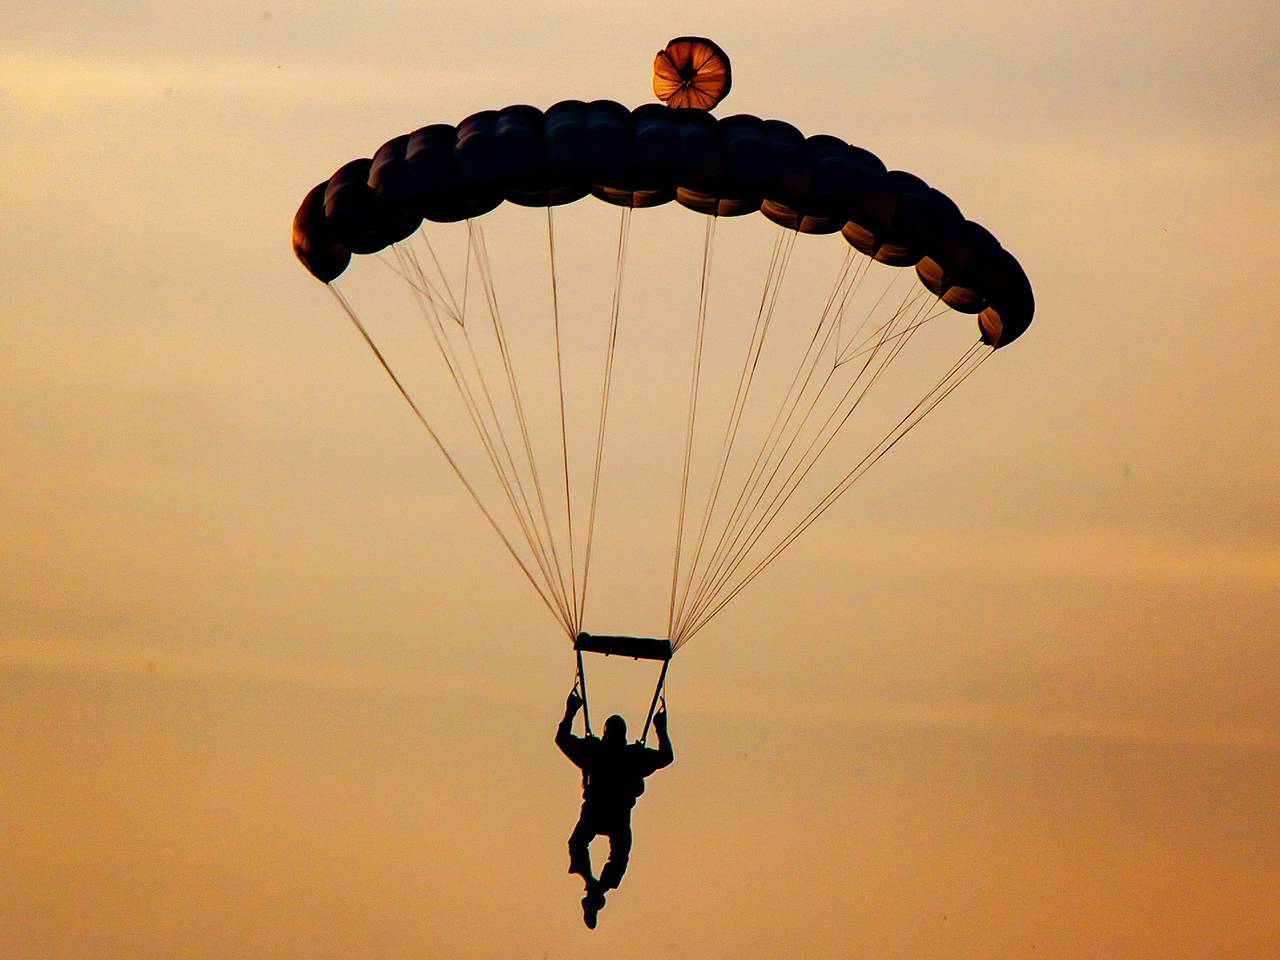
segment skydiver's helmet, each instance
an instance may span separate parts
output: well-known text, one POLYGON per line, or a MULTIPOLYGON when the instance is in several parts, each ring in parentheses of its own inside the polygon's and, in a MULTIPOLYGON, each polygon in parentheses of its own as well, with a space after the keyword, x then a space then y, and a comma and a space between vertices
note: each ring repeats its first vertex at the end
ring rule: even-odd
POLYGON ((609 717, 604 724, 602 739, 602 743, 609 745, 616 745, 620 746, 626 744, 626 721, 621 715, 616 714, 609 717))

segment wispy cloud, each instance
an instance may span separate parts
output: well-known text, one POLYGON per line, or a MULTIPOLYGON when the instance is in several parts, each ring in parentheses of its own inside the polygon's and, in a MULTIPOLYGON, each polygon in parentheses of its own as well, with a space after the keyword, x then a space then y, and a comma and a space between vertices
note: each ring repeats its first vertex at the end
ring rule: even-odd
POLYGON ((1280 751, 1280 732, 1274 726, 1252 721, 1172 723, 1144 715, 1100 716, 1043 708, 1035 704, 950 698, 922 700, 864 697, 853 699, 797 699, 770 695, 758 690, 745 697, 742 692, 701 688, 695 694, 685 691, 688 702, 682 709, 695 716, 712 716, 743 721, 767 718, 769 725, 852 729, 870 727, 943 728, 978 731, 987 730, 1005 731, 1032 737, 1092 739, 1140 744, 1167 744, 1194 747, 1280 751))
POLYGON ((1126 582, 1152 579, 1188 583, 1238 584, 1250 587, 1280 585, 1280 545, 1269 543, 1230 543, 1181 538, 1162 530, 1112 524, 1073 523, 1040 530, 971 531, 933 530, 886 542, 885 550, 892 553, 894 561, 925 570, 939 569, 1015 580, 1086 579, 1126 582))
POLYGON ((31 669, 94 676, 153 676, 160 680, 182 679, 223 683, 253 683, 344 692, 387 691, 420 694, 425 690, 460 689, 467 685, 456 678, 433 673, 336 662, 254 654, 234 649, 197 649, 176 644, 154 645, 108 644, 67 639, 34 641, 0 637, 0 669, 31 669))
MULTIPOLYGON (((356 62, 323 63, 315 60, 275 60, 270 53, 253 58, 191 59, 122 59, 30 53, 0 53, 0 90, 13 108, 38 115, 91 106, 148 104, 174 95, 224 99, 253 95, 245 104, 260 109, 273 103, 319 104, 333 98, 366 100, 386 88, 384 67, 356 62)), ((405 79, 413 84, 447 85, 465 82, 467 71, 425 62, 413 66, 405 79)))

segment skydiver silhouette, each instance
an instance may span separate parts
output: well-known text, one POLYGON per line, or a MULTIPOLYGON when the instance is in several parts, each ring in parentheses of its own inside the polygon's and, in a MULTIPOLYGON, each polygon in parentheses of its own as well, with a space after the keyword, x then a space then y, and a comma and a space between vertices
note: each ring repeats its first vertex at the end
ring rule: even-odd
POLYGON ((570 861, 569 873, 581 875, 585 884, 585 897, 581 900, 586 927, 595 929, 598 911, 604 907, 606 890, 618 888, 626 868, 632 841, 630 818, 636 800, 644 792, 644 778, 674 762, 674 754, 668 732, 665 704, 653 719, 659 745, 657 749, 627 742, 625 720, 619 715, 610 716, 605 724, 602 737, 578 737, 571 732, 572 721, 583 702, 576 692, 569 695, 564 716, 557 729, 554 743, 582 771, 583 801, 580 816, 568 840, 570 861), (593 876, 588 843, 601 834, 610 840, 609 856, 597 879, 593 876))

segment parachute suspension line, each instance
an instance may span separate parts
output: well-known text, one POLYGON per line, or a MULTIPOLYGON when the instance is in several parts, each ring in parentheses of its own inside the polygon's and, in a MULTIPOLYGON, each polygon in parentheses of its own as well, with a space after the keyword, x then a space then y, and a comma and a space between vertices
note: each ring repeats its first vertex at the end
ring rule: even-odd
MULTIPOLYGON (((850 344, 854 342, 875 315, 887 295, 898 286, 901 279, 908 274, 901 271, 894 271, 888 283, 884 285, 879 295, 865 313, 863 319, 850 338, 850 344)), ((868 256, 861 265, 864 278, 874 262, 874 258, 868 256)), ((908 295, 904 295, 903 300, 899 307, 901 309, 911 291, 909 287, 908 295)), ((867 339, 874 338, 875 333, 874 329, 867 339)), ((842 353, 842 349, 837 352, 842 353)))
MULTIPOLYGON (((765 493, 759 485, 798 408, 801 401, 834 334, 834 316, 844 310, 852 291, 862 277, 856 270, 849 274, 854 261, 852 249, 845 257, 810 340, 761 445, 746 479, 735 501, 693 595, 695 607, 700 595, 716 574, 723 563, 722 552, 728 542, 732 542, 735 530, 749 517, 752 507, 765 493), (832 311, 838 301, 840 307, 832 311)), ((680 634, 678 624, 672 639, 675 644, 680 634)))
MULTIPOLYGON (((835 337, 835 351, 837 358, 834 366, 838 366, 843 362, 839 359, 844 352, 840 345, 843 331, 843 318, 849 297, 857 293, 868 274, 873 260, 863 257, 856 268, 854 282, 846 293, 837 317, 837 327, 835 337)), ((892 281, 885 286, 880 295, 870 309, 864 312, 861 320, 849 335, 848 344, 855 343, 870 323, 886 293, 894 285, 892 281)), ((874 337, 874 331, 866 338, 870 339, 874 337)), ((897 275, 892 280, 897 281, 897 275)))
MULTIPOLYGON (((799 426, 776 464, 758 499, 744 515, 744 520, 733 537, 729 549, 721 556, 721 565, 700 598, 698 611, 704 610, 725 586, 745 560, 856 410, 881 374, 893 361, 906 343, 906 338, 896 339, 886 355, 880 357, 879 352, 889 340, 889 334, 895 323, 907 315, 903 308, 920 299, 922 290, 908 296, 890 321, 880 327, 876 349, 863 365, 802 452, 795 460, 783 481, 774 489, 773 484, 802 433, 799 426), (876 358, 880 361, 863 384, 863 379, 876 358), (854 401, 840 414, 851 396, 854 401), (766 505, 765 500, 772 488, 773 494, 766 505), (863 389, 854 395, 861 383, 863 389)), ((801 420, 801 427, 808 421, 822 396, 818 393, 801 420)), ((917 317, 927 302, 915 307, 917 317)))
MULTIPOLYGON (((850 280, 849 269, 854 252, 849 250, 840 274, 820 316, 810 347, 817 347, 810 353, 806 353, 775 420, 776 432, 771 430, 761 451, 763 456, 758 460, 760 471, 754 479, 758 484, 790 429, 794 426, 794 432, 779 458, 779 463, 786 457, 835 373, 835 363, 818 385, 808 409, 798 419, 794 419, 811 384, 828 346, 837 343, 841 316, 846 308, 848 300, 863 274, 855 269, 850 280), (826 331, 819 340, 818 335, 825 325, 826 331)), ((744 507, 757 502, 767 489, 770 481, 766 481, 763 489, 753 486, 745 491, 744 507)))
POLYGON ((711 523, 759 361, 798 234, 794 231, 779 227, 766 273, 756 319, 735 393, 734 401, 726 426, 714 481, 705 506, 693 559, 684 582, 675 619, 677 625, 682 621, 691 587, 699 567, 711 523))
POLYGON ((565 620, 571 621, 566 605, 556 592, 545 550, 537 534, 531 507, 490 393, 467 330, 459 323, 460 330, 507 463, 503 463, 470 381, 459 360, 429 292, 431 287, 420 262, 412 248, 403 249, 397 245, 393 248, 403 271, 397 271, 408 280, 415 293, 415 299, 458 391, 460 397, 533 556, 565 620), (421 284, 415 283, 408 275, 409 270, 418 275, 421 284))
MULTIPOLYGON (((465 327, 465 282, 464 286, 464 299, 461 305, 457 301, 452 288, 448 281, 435 250, 425 229, 425 225, 419 228, 418 235, 422 240, 435 267, 437 274, 441 277, 444 289, 448 296, 453 309, 453 317, 458 327, 465 327)), ((469 270, 469 260, 466 266, 469 270)))
MULTIPOLYGON (((913 323, 909 326, 885 338, 886 342, 909 336, 916 330, 939 317, 951 312, 949 307, 944 307, 913 323)), ((856 349, 861 345, 851 342, 847 352, 840 355, 835 362, 838 367, 858 357, 878 349, 878 344, 869 344, 856 349)))
MULTIPOLYGON (((419 297, 419 306, 460 397, 496 477, 541 574, 548 592, 560 610, 564 621, 570 621, 567 606, 557 592, 547 555, 539 537, 529 500, 512 456, 511 449, 478 360, 467 329, 461 325, 456 326, 464 344, 493 426, 492 431, 476 396, 476 391, 440 317, 419 297)), ((421 263, 411 248, 403 251, 397 247, 397 254, 403 262, 422 276, 421 263)))
MULTIPOLYGON (((876 358, 876 354, 889 340, 888 333, 892 328, 893 320, 879 328, 881 335, 872 354, 859 371, 800 456, 770 503, 771 508, 820 439, 823 433, 837 417, 844 404, 853 393, 876 358)), ((824 380, 804 414, 799 418, 797 430, 792 436, 764 487, 761 497, 753 507, 760 505, 801 435, 803 426, 807 425, 818 405, 823 391, 830 382, 836 368, 832 370, 824 380)), ((896 342, 889 354, 876 370, 819 451, 818 456, 825 450, 838 430, 850 417, 881 373, 897 356, 906 341, 896 342)))
MULTIPOLYGON (((495 443, 464 367, 452 347, 448 333, 437 317, 433 334, 458 388, 478 436, 485 447, 499 482, 507 493, 513 512, 525 535, 534 558, 547 581, 549 591, 563 611, 566 621, 571 620, 568 603, 557 585, 545 544, 537 527, 537 521, 487 380, 476 353, 470 329, 465 325, 465 295, 462 310, 455 319, 474 374, 498 439, 495 443), (506 462, 496 452, 499 443, 506 462)), ((413 284, 417 290, 429 290, 433 286, 427 279, 418 255, 409 247, 403 251, 404 258, 421 279, 421 285, 413 284)), ((419 231, 451 302, 456 306, 457 302, 425 230, 419 231)), ((471 252, 469 244, 467 257, 469 269, 471 252)))
MULTIPOLYGON (((420 299, 419 308, 426 316, 429 328, 454 381, 468 414, 520 527, 551 593, 568 620, 567 607, 556 591, 545 549, 536 531, 536 524, 524 485, 518 471, 508 442, 468 331, 462 322, 458 326, 495 430, 506 459, 503 463, 469 379, 451 344, 447 331, 437 316, 432 316, 420 299)), ((428 287, 421 263, 411 248, 402 251, 397 247, 397 254, 423 279, 423 287, 428 287)))
MULTIPOLYGON (((711 597, 723 587, 749 555, 761 538, 864 399, 881 374, 894 360, 905 345, 907 339, 898 339, 863 384, 863 379, 877 356, 875 352, 869 357, 802 452, 795 460, 783 482, 777 487, 768 503, 764 506, 764 495, 751 511, 753 516, 757 507, 763 506, 749 533, 743 528, 744 539, 736 540, 730 552, 726 555, 727 563, 710 592, 711 597), (841 412, 852 395, 853 401, 841 417, 841 412), (863 389, 854 396, 859 384, 863 389)), ((765 487, 766 495, 800 435, 796 432, 765 487)), ((876 349, 884 348, 893 325, 885 324, 876 349)), ((818 403, 818 397, 803 418, 806 422, 818 403)))
MULTIPOLYGON (((827 333, 818 339, 819 332, 830 317, 842 285, 846 283, 852 259, 850 250, 846 255, 835 284, 819 317, 818 325, 794 376, 762 445, 723 529, 694 594, 694 604, 700 603, 700 595, 724 561, 722 550, 727 543, 731 543, 733 532, 750 517, 751 510, 768 488, 760 489, 759 484, 786 432, 823 355, 835 332, 835 326, 828 326, 827 333), (793 393, 802 373, 805 377, 798 392, 793 393)), ((845 296, 840 298, 840 311, 844 310, 850 290, 846 287, 845 296)), ((795 430, 803 428, 802 418, 795 430)))
POLYGON ((476 260, 476 265, 488 307, 491 323, 503 362, 508 388, 517 419, 543 526, 559 586, 560 595, 567 600, 568 592, 565 585, 563 570, 547 510, 546 501, 515 371, 505 333, 492 276, 492 271, 481 225, 468 219, 468 240, 470 249, 476 260))
MULTIPOLYGON (((852 282, 845 289, 835 317, 834 331, 835 354, 839 355, 842 336, 844 315, 850 296, 858 289, 870 266, 869 258, 861 257, 856 259, 856 263, 852 282)), ((856 338, 859 333, 869 321, 871 314, 867 312, 850 338, 856 338)), ((853 254, 851 250, 846 252, 847 258, 853 254)))
POLYGON ((581 630, 580 607, 577 584, 577 569, 574 551, 574 534, 568 451, 563 369, 554 235, 553 206, 547 206, 546 211, 549 265, 556 360, 563 478, 566 515, 572 615, 571 625, 575 635, 581 630))
POLYGON ((627 257, 632 208, 621 207, 609 330, 606 348, 592 480, 592 489, 588 516, 581 589, 576 620, 579 629, 585 620, 586 600, 601 473, 604 444, 619 321, 623 278, 627 257))
POLYGON ((376 254, 378 259, 404 281, 424 296, 431 305, 433 311, 442 312, 459 326, 463 326, 463 315, 424 228, 420 226, 417 233, 432 259, 439 282, 439 287, 429 279, 411 245, 412 240, 405 241, 403 246, 399 242, 388 247, 396 256, 397 263, 393 264, 385 257, 385 251, 376 254), (411 265, 414 275, 409 275, 411 265))
POLYGON ((697 313, 697 329, 694 348, 681 488, 676 534, 676 540, 669 608, 668 628, 667 635, 671 636, 674 623, 676 592, 679 574, 686 513, 688 486, 696 417, 709 290, 709 274, 717 217, 712 215, 706 222, 701 270, 699 303, 697 313))
MULTIPOLYGON (((817 370, 817 366, 834 334, 833 328, 827 324, 837 291, 847 275, 851 250, 843 264, 835 285, 819 318, 813 334, 765 437, 712 556, 714 561, 747 508, 764 492, 759 489, 759 483, 792 421, 796 411, 817 370)), ((714 565, 709 565, 705 578, 714 565)))
MULTIPOLYGON (((774 485, 812 419, 838 367, 835 361, 802 414, 796 419, 794 429, 780 454, 775 454, 786 433, 786 421, 764 460, 765 465, 774 464, 767 477, 761 472, 748 505, 739 515, 737 522, 729 528, 715 565, 710 568, 701 588, 690 623, 707 606, 726 584, 797 489, 865 395, 874 378, 867 384, 823 443, 823 435, 861 382, 876 354, 874 352, 846 389, 802 452, 795 458, 780 485, 774 485), (816 455, 809 456, 820 442, 820 447, 816 455)), ((903 306, 915 298, 908 294, 891 320, 877 329, 880 336, 877 349, 881 348, 894 324, 902 315, 903 306)), ((796 396, 796 400, 788 415, 788 421, 798 411, 807 383, 796 396)), ((891 363, 897 352, 892 350, 887 359, 881 360, 881 369, 891 363)), ((834 336, 834 325, 827 333, 834 336)))
POLYGON ((979 341, 970 347, 945 375, 879 443, 798 523, 790 531, 729 593, 699 619, 681 638, 682 643, 690 639, 698 632, 842 496, 848 489, 940 403, 966 380, 990 357, 994 350, 979 341))
POLYGON ((415 416, 502 542, 548 610, 572 638, 572 630, 566 618, 558 611, 537 581, 458 464, 446 448, 440 437, 393 370, 352 306, 339 289, 330 282, 329 288, 391 382, 408 405, 415 416))
POLYGON ((460 325, 465 328, 468 298, 470 289, 470 281, 472 260, 471 245, 472 221, 467 218, 467 233, 468 243, 467 254, 464 260, 464 267, 461 304, 459 309, 460 325))

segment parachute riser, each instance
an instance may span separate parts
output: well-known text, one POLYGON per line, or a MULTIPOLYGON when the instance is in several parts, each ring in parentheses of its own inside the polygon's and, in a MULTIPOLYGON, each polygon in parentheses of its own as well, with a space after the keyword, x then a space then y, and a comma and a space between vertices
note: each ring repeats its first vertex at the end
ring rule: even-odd
POLYGON ((592 732, 589 717, 589 711, 583 659, 581 649, 576 649, 577 670, 576 685, 582 701, 584 728, 587 736, 591 736, 592 732))
POLYGON ((645 723, 639 743, 643 745, 647 742, 647 737, 655 712, 658 703, 661 698, 670 661, 666 660, 663 664, 647 714, 645 723))

